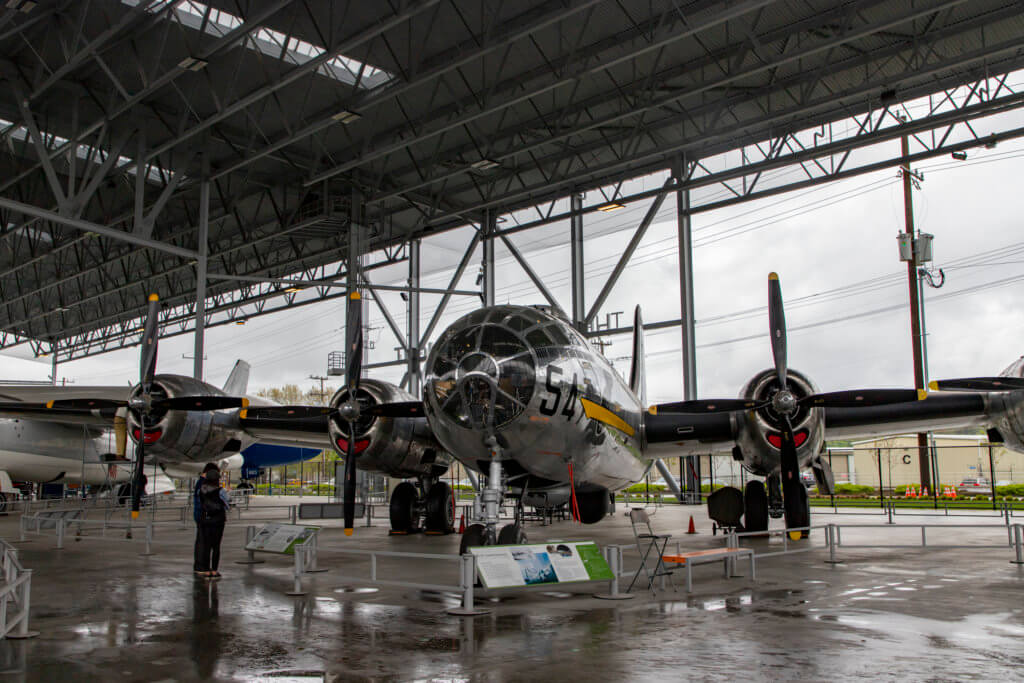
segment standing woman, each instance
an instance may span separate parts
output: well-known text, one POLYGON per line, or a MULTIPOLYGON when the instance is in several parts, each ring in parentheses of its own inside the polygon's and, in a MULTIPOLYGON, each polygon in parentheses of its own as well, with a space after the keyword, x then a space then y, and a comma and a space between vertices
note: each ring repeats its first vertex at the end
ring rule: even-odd
POLYGON ((218 571, 221 541, 230 504, 227 494, 220 485, 220 471, 215 468, 207 471, 199 487, 200 514, 199 527, 199 550, 198 573, 204 576, 218 578, 222 575, 218 571))

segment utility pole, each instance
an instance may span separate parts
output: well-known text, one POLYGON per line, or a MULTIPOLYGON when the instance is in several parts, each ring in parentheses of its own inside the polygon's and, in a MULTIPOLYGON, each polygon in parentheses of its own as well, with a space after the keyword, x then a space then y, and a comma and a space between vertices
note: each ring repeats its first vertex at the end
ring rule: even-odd
POLYGON ((321 405, 326 405, 325 388, 325 382, 329 378, 325 376, 310 375, 309 379, 320 382, 320 397, 321 405))
MULTIPOLYGON (((911 170, 908 162, 899 169, 902 176, 905 214, 905 235, 911 246, 909 257, 907 261, 911 330, 915 387, 920 390, 925 389, 923 364, 918 266, 916 250, 913 245, 915 234, 912 197, 913 183, 918 178, 911 170)), ((918 433, 919 473, 922 487, 932 486, 929 457, 928 438, 926 433, 918 433)), ((908 138, 905 134, 901 139, 901 155, 904 159, 909 156, 909 145, 908 138)))

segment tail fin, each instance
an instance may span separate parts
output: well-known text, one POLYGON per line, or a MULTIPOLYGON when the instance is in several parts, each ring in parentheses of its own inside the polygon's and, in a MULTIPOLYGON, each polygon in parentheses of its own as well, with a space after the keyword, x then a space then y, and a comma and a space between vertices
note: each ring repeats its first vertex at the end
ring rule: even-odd
POLYGON ((641 309, 638 304, 635 309, 633 339, 633 351, 630 372, 629 387, 639 398, 643 407, 647 407, 645 374, 643 326, 642 321, 641 309))
POLYGON ((224 385, 223 390, 227 395, 239 397, 244 396, 246 392, 249 379, 250 366, 246 361, 239 359, 236 363, 224 385))

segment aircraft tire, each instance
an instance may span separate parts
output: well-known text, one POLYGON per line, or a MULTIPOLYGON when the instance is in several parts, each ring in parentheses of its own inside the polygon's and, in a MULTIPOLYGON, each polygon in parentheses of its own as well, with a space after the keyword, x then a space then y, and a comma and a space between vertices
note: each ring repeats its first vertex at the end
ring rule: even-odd
POLYGON ((497 545, 517 545, 527 543, 527 537, 520 524, 515 523, 506 525, 500 530, 497 541, 497 545))
POLYGON ((0 513, 7 513, 8 509, 7 494, 3 493, 0 493, 0 513))
POLYGON ((744 527, 748 532, 759 531, 766 531, 768 527, 768 497, 763 482, 753 479, 746 484, 744 492, 744 527))
POLYGON ((611 505, 608 493, 604 488, 596 491, 581 492, 577 491, 576 495, 581 521, 586 524, 592 524, 600 522, 609 514, 611 505))
POLYGON ((452 533, 455 516, 454 501, 451 488, 446 482, 438 481, 431 486, 426 496, 426 526, 429 531, 452 533))
POLYGON ((466 554, 470 547, 476 547, 485 545, 486 533, 486 527, 482 524, 471 524, 465 529, 460 542, 460 555, 466 554))
POLYGON ((131 501, 131 484, 127 483, 121 483, 116 490, 116 497, 117 505, 121 506, 126 505, 131 501))
POLYGON ((390 523, 393 531, 402 532, 410 532, 416 528, 417 522, 414 512, 415 503, 418 495, 415 485, 409 482, 403 482, 398 484, 392 493, 389 508, 390 523))

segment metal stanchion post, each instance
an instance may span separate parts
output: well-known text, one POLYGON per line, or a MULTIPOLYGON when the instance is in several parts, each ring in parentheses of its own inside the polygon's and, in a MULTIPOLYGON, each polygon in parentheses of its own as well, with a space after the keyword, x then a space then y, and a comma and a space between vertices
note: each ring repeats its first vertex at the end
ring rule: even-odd
POLYGON ((307 564, 306 573, 316 573, 329 571, 327 568, 319 568, 317 564, 318 560, 318 533, 314 533, 310 539, 303 545, 304 550, 307 554, 307 564))
POLYGON ((365 526, 370 528, 371 524, 372 505, 366 502, 365 509, 365 518, 366 522, 365 526))
MULTIPOLYGON (((264 563, 264 560, 256 558, 253 550, 247 550, 247 558, 243 560, 235 561, 239 564, 255 564, 264 563)), ((245 545, 248 546, 256 535, 256 527, 252 525, 246 526, 246 540, 245 545)))
POLYGON ((297 523, 297 506, 292 505, 290 511, 290 518, 293 525, 297 523))
POLYGON ((141 554, 144 556, 148 556, 154 554, 152 551, 153 525, 152 520, 146 522, 145 535, 145 551, 141 554))
POLYGON ((826 528, 826 538, 829 549, 829 559, 824 562, 830 564, 837 564, 843 562, 836 559, 836 553, 837 525, 833 524, 829 524, 826 528))
POLYGON ((887 512, 888 514, 888 524, 894 524, 893 515, 894 517, 894 510, 895 506, 893 501, 889 501, 887 512))
POLYGON ((21 609, 21 617, 17 629, 5 635, 7 639, 25 639, 32 638, 39 635, 39 631, 29 631, 28 624, 30 609, 30 591, 32 570, 22 570, 27 577, 21 586, 21 596, 19 602, 21 609))
POLYGON ((1011 563, 1019 565, 1024 564, 1024 525, 1016 524, 1014 528, 1016 560, 1011 560, 1011 563))
POLYGON ((64 519, 61 518, 56 520, 57 544, 57 549, 63 549, 64 534, 65 532, 64 519))
POLYGON ((301 546, 295 546, 294 551, 294 568, 293 572, 294 578, 294 585, 292 591, 287 591, 285 595, 294 596, 301 596, 307 594, 303 590, 301 581, 304 571, 305 549, 301 546))
POLYGON ((622 559, 622 551, 621 546, 613 545, 605 546, 604 555, 607 563, 612 574, 612 577, 608 584, 608 593, 602 593, 594 594, 594 598, 609 600, 619 600, 632 599, 635 595, 619 592, 619 577, 621 573, 622 559))
POLYGON ((462 606, 445 610, 449 614, 459 616, 475 616, 490 613, 491 610, 474 607, 474 586, 476 579, 476 558, 468 553, 461 556, 459 561, 460 573, 460 587, 462 591, 462 606))

